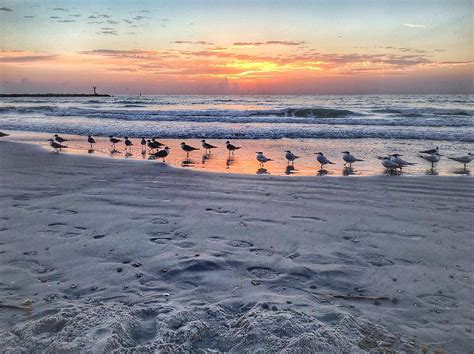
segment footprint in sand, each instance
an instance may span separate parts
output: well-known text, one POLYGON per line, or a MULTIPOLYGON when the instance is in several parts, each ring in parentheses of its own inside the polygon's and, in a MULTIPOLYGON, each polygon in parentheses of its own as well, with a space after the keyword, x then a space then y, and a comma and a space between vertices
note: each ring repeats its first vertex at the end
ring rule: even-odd
POLYGON ((209 212, 220 214, 235 214, 235 211, 225 210, 220 209, 222 208, 213 209, 215 208, 206 208, 205 210, 209 212))
POLYGON ((291 216, 291 218, 306 221, 321 222, 325 222, 326 220, 322 218, 311 216, 291 216))
POLYGON ((98 234, 91 237, 95 239, 100 239, 105 237, 106 236, 108 235, 106 234, 98 234))
POLYGON ((191 248, 195 246, 195 244, 191 242, 187 241, 182 241, 180 242, 176 242, 174 245, 181 248, 191 248))
POLYGON ((440 309, 448 309, 457 306, 456 302, 456 298, 452 296, 441 294, 423 294, 416 297, 422 302, 422 303, 430 307, 432 306, 436 307, 440 309))
POLYGON ((273 251, 266 249, 262 249, 252 248, 254 249, 250 249, 250 252, 256 255, 261 256, 271 256, 275 253, 273 251))
POLYGON ((69 238, 76 237, 80 235, 80 233, 76 232, 67 232, 61 235, 61 237, 65 238, 69 238))
POLYGON ((155 218, 150 221, 153 224, 158 224, 160 225, 167 224, 170 222, 167 219, 163 218, 155 218))
POLYGON ((272 279, 278 277, 278 273, 275 271, 269 268, 261 267, 252 267, 247 269, 248 272, 252 277, 260 279, 272 279))
POLYGON ((370 253, 372 254, 363 254, 362 257, 366 260, 372 265, 380 267, 383 266, 387 266, 392 265, 395 263, 385 258, 384 259, 384 255, 370 253))
POLYGON ((67 224, 58 222, 59 223, 51 223, 47 225, 47 232, 59 232, 63 229, 68 226, 67 224))
POLYGON ((73 215, 78 214, 78 212, 74 210, 63 210, 55 208, 51 209, 54 210, 55 210, 55 214, 58 215, 73 215))
POLYGON ((152 242, 156 244, 166 244, 172 240, 172 238, 168 237, 153 237, 149 239, 152 242))
POLYGON ((228 245, 232 247, 241 248, 245 248, 255 246, 251 243, 246 241, 240 240, 232 240, 228 242, 227 241, 227 246, 228 245))

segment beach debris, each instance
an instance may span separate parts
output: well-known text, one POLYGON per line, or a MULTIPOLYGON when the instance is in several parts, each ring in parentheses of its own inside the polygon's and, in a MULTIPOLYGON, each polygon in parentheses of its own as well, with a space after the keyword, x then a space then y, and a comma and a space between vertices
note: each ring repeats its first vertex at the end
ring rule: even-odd
POLYGON ((257 286, 260 284, 256 281, 258 280, 252 279, 251 282, 252 285, 257 286))
POLYGON ((33 301, 29 299, 27 299, 23 301, 21 305, 9 304, 7 304, 0 302, 0 308, 6 309, 23 310, 29 312, 33 311, 32 310, 32 307, 33 301))
POLYGON ((389 298, 384 296, 372 296, 354 295, 348 294, 346 295, 330 295, 334 298, 344 299, 349 300, 369 300, 373 301, 382 300, 389 300, 389 298))

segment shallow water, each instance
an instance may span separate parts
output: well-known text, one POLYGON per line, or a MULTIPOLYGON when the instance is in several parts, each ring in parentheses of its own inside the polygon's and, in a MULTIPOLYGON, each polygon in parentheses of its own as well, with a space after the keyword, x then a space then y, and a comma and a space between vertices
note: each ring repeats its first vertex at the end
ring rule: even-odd
MULTIPOLYGON (((229 156, 223 139, 208 140, 208 142, 218 147, 210 154, 206 154, 199 139, 186 139, 186 143, 201 149, 190 154, 188 159, 180 147, 181 139, 159 139, 160 142, 170 147, 170 154, 165 162, 170 166, 208 172, 303 176, 366 176, 392 174, 383 167, 378 157, 397 152, 403 155, 404 160, 417 164, 403 169, 401 173, 397 170, 396 175, 428 175, 465 176, 471 174, 471 165, 464 169, 463 165, 449 159, 445 156, 456 156, 474 150, 474 144, 463 142, 435 142, 444 156, 432 170, 430 163, 418 157, 417 151, 434 147, 433 142, 422 140, 339 139, 270 139, 248 140, 232 140, 233 144, 242 147, 233 156, 229 156), (364 161, 355 163, 351 168, 345 167, 341 152, 347 150, 364 161), (323 152, 335 165, 327 165, 321 169, 314 153, 319 151, 323 152), (286 149, 301 157, 290 166, 284 157, 286 149), (261 151, 271 160, 262 167, 256 159, 256 151, 261 151)), ((112 149, 108 137, 95 137, 97 142, 91 151, 86 137, 75 135, 60 135, 68 139, 67 146, 61 153, 67 153, 123 159, 142 160, 148 163, 162 164, 161 159, 151 160, 148 150, 143 154, 139 139, 132 139, 134 146, 129 150, 124 149, 123 139, 116 146, 116 150, 112 149)), ((52 151, 47 141, 52 134, 14 131, 9 131, 11 136, 3 139, 39 144, 52 151)))

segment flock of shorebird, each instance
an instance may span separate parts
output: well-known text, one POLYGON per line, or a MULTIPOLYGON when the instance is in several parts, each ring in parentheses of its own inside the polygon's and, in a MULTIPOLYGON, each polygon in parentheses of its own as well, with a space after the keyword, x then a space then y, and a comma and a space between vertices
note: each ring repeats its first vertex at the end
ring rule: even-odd
MULTIPOLYGON (((149 139, 141 138, 140 142, 142 155, 146 155, 148 147, 149 159, 161 158, 164 163, 170 152, 170 148, 161 143, 154 138, 149 139)), ((383 166, 390 171, 401 170, 405 167, 415 165, 416 163, 404 160, 400 154, 396 153, 385 156, 377 156, 383 166)), ((432 170, 436 163, 440 161, 442 155, 439 152, 439 148, 437 148, 419 151, 417 156, 431 163, 432 170)), ((56 134, 49 141, 50 145, 57 153, 68 146, 62 144, 69 141, 56 134)), ((354 156, 348 151, 342 151, 343 156, 344 166, 352 167, 353 163, 365 161, 354 156)), ((465 155, 448 158, 464 165, 464 169, 473 159, 474 153, 468 153, 465 155)), ((324 166, 334 164, 321 152, 316 152, 316 159, 322 170, 324 166)), ((274 161, 260 151, 256 153, 256 159, 262 168, 266 162, 274 161)), ((191 152, 201 150, 183 142, 179 145, 186 154, 188 160, 191 152)), ((301 157, 288 150, 285 153, 285 157, 289 165, 293 165, 295 160, 301 157)), ((206 155, 210 155, 212 150, 219 148, 201 139, 202 148, 205 150, 206 155)), ((225 145, 230 157, 234 155, 235 151, 242 148, 226 141, 225 145)), ((122 140, 113 136, 109 136, 109 140, 113 151, 117 151, 115 145, 123 141, 122 140)), ((123 140, 126 152, 130 152, 131 148, 134 144, 126 135, 123 140)), ((91 150, 96 142, 94 138, 89 135, 87 141, 91 150)), ((0 137, 8 136, 9 134, 0 132, 0 137)))
MULTIPOLYGON (((149 139, 141 138, 140 143, 143 155, 147 153, 147 147, 151 159, 160 158, 165 161, 170 152, 170 148, 161 143, 154 138, 149 139)), ((377 156, 383 166, 388 170, 393 171, 397 169, 401 170, 405 167, 417 164, 403 159, 401 154, 396 153, 385 156, 377 156)), ((437 148, 419 151, 418 157, 430 162, 433 169, 435 164, 440 161, 441 155, 437 146, 437 148)), ((49 140, 51 147, 56 151, 68 147, 62 144, 68 140, 56 134, 53 138, 49 140)), ((348 151, 342 151, 343 156, 344 166, 352 167, 352 164, 365 160, 356 157, 348 151)), ((450 159, 463 164, 465 168, 473 159, 474 154, 470 153, 466 155, 455 157, 447 157, 450 159)), ((322 169, 327 165, 335 164, 321 152, 316 152, 316 159, 322 169)), ((274 161, 261 152, 256 152, 256 159, 262 168, 266 162, 274 161)), ((182 142, 180 145, 182 150, 186 153, 186 158, 189 159, 189 154, 200 149, 182 142)), ((285 153, 285 157, 288 163, 293 165, 295 160, 301 157, 288 150, 285 153)), ((202 146, 206 154, 211 154, 211 150, 219 148, 201 139, 202 146)), ((225 145, 230 157, 235 151, 242 148, 226 141, 225 145)), ((122 140, 113 136, 108 136, 112 149, 116 150, 116 144, 120 143, 122 140)), ((125 150, 129 152, 134 143, 125 135, 123 142, 125 146, 125 150)), ((89 135, 87 141, 92 149, 96 142, 94 138, 89 135)))

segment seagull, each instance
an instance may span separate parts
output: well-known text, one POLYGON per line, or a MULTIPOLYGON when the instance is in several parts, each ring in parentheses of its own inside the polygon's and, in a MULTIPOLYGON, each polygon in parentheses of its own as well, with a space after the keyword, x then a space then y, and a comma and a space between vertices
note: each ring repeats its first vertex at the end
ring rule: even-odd
POLYGON ((167 146, 165 146, 164 149, 157 152, 151 155, 163 159, 163 162, 165 162, 165 158, 169 155, 169 150, 171 149, 167 146))
POLYGON ((284 152, 286 153, 285 156, 286 160, 287 159, 289 165, 290 161, 293 165, 295 159, 296 159, 300 157, 295 155, 290 151, 288 150, 284 152))
POLYGON ((382 162, 381 162, 384 167, 389 170, 393 170, 392 171, 399 167, 397 163, 393 162, 390 158, 391 157, 383 157, 382 162))
POLYGON ((207 151, 205 152, 211 154, 211 149, 217 148, 217 147, 212 145, 208 143, 203 139, 202 141, 201 139, 202 147, 207 151))
POLYGON ((0 138, 4 137, 9 136, 9 134, 1 132, 0 133, 0 138))
POLYGON ((63 148, 67 148, 67 146, 65 146, 57 142, 52 139, 47 140, 49 141, 50 145, 55 151, 57 153, 63 148))
POLYGON ((143 136, 141 139, 140 145, 141 143, 142 149, 142 154, 146 154, 146 148, 147 142, 143 136))
POLYGON ((474 154, 470 153, 467 154, 467 155, 456 157, 447 157, 450 159, 460 163, 464 164, 464 168, 466 168, 466 165, 471 162, 472 162, 474 154))
POLYGON ((434 154, 423 155, 419 155, 417 156, 426 160, 431 163, 432 170, 434 168, 434 164, 441 160, 440 159, 441 156, 443 156, 438 153, 434 153, 434 154))
POLYGON ((439 153, 439 147, 434 148, 436 149, 430 149, 422 151, 419 151, 419 153, 424 154, 428 154, 433 155, 439 153))
POLYGON ((129 140, 127 136, 125 136, 125 140, 124 142, 126 146, 125 149, 129 148, 127 149, 131 150, 131 147, 133 144, 131 140, 129 140))
POLYGON ((57 134, 54 135, 54 140, 59 143, 61 144, 62 143, 68 141, 68 140, 61 137, 57 134))
POLYGON ((273 160, 268 158, 265 156, 264 156, 263 152, 256 152, 256 158, 259 162, 262 167, 265 165, 263 164, 269 161, 273 161, 273 160))
POLYGON ((397 164, 400 169, 400 170, 404 167, 411 165, 416 165, 416 163, 412 163, 404 160, 399 157, 403 155, 397 154, 394 154, 390 155, 390 160, 395 163, 397 164))
POLYGON ((122 140, 112 137, 114 136, 109 136, 109 139, 112 144, 112 147, 115 151, 115 144, 121 141, 122 140))
POLYGON ((150 151, 150 153, 154 150, 160 147, 157 143, 149 139, 147 141, 147 146, 149 147, 150 151))
POLYGON ((154 139, 156 138, 152 138, 152 142, 159 147, 164 146, 164 144, 163 144, 158 141, 154 139))
POLYGON ((345 161, 344 165, 345 167, 348 163, 351 168, 353 163, 361 161, 365 161, 357 158, 352 155, 351 155, 349 151, 345 151, 341 153, 345 154, 343 156, 343 160, 345 161))
POLYGON ((239 149, 242 147, 238 147, 232 144, 228 141, 226 141, 226 148, 227 148, 229 152, 229 156, 231 154, 233 155, 235 150, 239 149))
POLYGON ((327 164, 334 164, 334 163, 327 159, 321 152, 317 152, 316 154, 317 156, 317 160, 320 164, 321 165, 321 169, 323 169, 323 166, 327 164))
POLYGON ((88 135, 88 139, 87 140, 90 145, 90 149, 92 150, 93 148, 93 144, 97 143, 96 142, 94 138, 90 135, 88 135))
POLYGON ((183 142, 179 145, 181 145, 181 149, 186 152, 187 156, 187 160, 189 157, 189 153, 196 150, 200 150, 197 148, 195 148, 189 145, 188 145, 184 142, 183 142))

